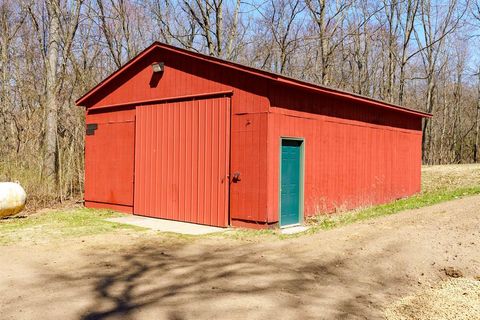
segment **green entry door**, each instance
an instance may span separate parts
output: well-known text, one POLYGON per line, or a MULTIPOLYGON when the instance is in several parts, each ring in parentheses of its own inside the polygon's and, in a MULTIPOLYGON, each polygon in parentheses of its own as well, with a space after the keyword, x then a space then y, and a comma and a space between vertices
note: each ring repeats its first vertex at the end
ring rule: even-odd
POLYGON ((300 214, 301 178, 301 155, 302 141, 298 140, 292 140, 282 139, 281 154, 281 197, 280 201, 281 207, 281 226, 296 224, 300 223, 300 214))

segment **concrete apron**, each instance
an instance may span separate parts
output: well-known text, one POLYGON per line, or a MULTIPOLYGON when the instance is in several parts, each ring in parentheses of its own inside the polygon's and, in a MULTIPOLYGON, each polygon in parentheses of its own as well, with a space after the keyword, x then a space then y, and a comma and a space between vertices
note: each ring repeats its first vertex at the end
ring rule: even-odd
POLYGON ((206 234, 223 232, 229 230, 226 228, 222 228, 177 221, 155 218, 131 215, 126 217, 110 218, 106 219, 107 221, 124 224, 132 225, 158 231, 164 232, 168 232, 191 235, 202 235, 206 234))

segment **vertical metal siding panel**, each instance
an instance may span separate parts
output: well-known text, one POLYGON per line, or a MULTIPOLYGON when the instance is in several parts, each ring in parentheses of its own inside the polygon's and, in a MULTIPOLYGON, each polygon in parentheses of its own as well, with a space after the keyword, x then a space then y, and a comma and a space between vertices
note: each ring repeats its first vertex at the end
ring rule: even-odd
POLYGON ((227 106, 226 105, 224 100, 216 101, 218 105, 216 115, 217 128, 216 133, 217 144, 218 148, 218 152, 214 155, 216 163, 217 163, 216 170, 217 183, 220 183, 220 189, 216 193, 214 205, 217 208, 215 218, 218 224, 223 223, 223 215, 221 211, 222 206, 220 204, 221 198, 223 194, 225 194, 223 186, 224 178, 225 177, 224 170, 224 164, 221 160, 225 155, 225 150, 222 151, 224 145, 225 134, 223 134, 222 125, 224 121, 223 113, 227 106))
POLYGON ((139 170, 138 166, 135 165, 140 162, 139 155, 141 154, 135 151, 141 147, 138 144, 139 130, 140 128, 138 124, 138 113, 139 111, 135 109, 135 134, 134 138, 135 144, 134 142, 135 147, 134 152, 134 204, 133 204, 135 207, 135 202, 138 198, 135 194, 138 190, 137 182, 135 178, 139 175, 139 170))
POLYGON ((231 125, 230 121, 231 107, 231 100, 227 98, 224 102, 225 106, 221 123, 223 130, 220 132, 227 132, 227 135, 222 135, 223 139, 222 148, 219 154, 223 155, 222 160, 223 168, 222 172, 224 181, 223 193, 221 193, 221 201, 224 205, 224 209, 221 213, 221 221, 225 225, 229 225, 229 210, 230 200, 229 196, 230 174, 230 139, 231 125))
POLYGON ((167 141, 166 148, 163 153, 165 158, 166 164, 166 182, 165 186, 166 202, 166 211, 164 215, 167 219, 171 219, 172 205, 171 181, 173 177, 172 172, 172 166, 173 168, 171 157, 171 153, 173 146, 174 141, 172 141, 173 135, 173 112, 172 108, 165 104, 165 110, 167 114, 167 121, 166 126, 167 124, 167 141))
MULTIPOLYGON (((144 146, 144 151, 148 146, 148 142, 146 139, 145 131, 148 127, 148 115, 146 114, 147 110, 143 110, 142 113, 143 118, 142 119, 142 133, 140 142, 145 145, 144 146)), ((147 190, 146 184, 148 183, 148 180, 142 182, 141 184, 143 189, 143 192, 138 193, 140 196, 140 202, 144 209, 148 206, 147 200, 147 195, 145 194, 145 190, 147 190)), ((142 172, 142 176, 146 176, 145 172, 148 172, 147 153, 143 153, 142 156, 141 162, 142 164, 141 168, 142 172)))
MULTIPOLYGON (((220 186, 223 187, 223 179, 224 175, 223 172, 224 168, 224 164, 221 160, 225 154, 225 150, 223 150, 224 142, 225 141, 221 141, 226 137, 222 132, 222 125, 224 122, 223 113, 226 106, 222 105, 225 103, 222 100, 217 103, 219 104, 216 121, 217 121, 217 130, 216 134, 217 138, 217 145, 220 147, 215 157, 217 165, 216 168, 216 174, 217 178, 222 185, 220 186)), ((222 196, 224 193, 222 187, 216 195, 216 199, 215 206, 217 208, 215 218, 217 224, 223 223, 223 218, 221 212, 221 204, 220 206, 222 196)))
MULTIPOLYGON (((212 116, 212 138, 211 142, 212 146, 211 160, 212 174, 212 185, 216 185, 219 183, 220 179, 218 171, 219 169, 219 164, 218 160, 219 152, 219 142, 218 121, 218 117, 220 109, 218 100, 214 100, 211 104, 212 116)), ((218 224, 218 193, 218 189, 212 190, 211 213, 211 223, 215 225, 218 224)))
POLYGON ((171 141, 170 148, 168 151, 172 152, 171 153, 170 163, 171 167, 171 176, 169 182, 169 197, 171 206, 168 214, 170 219, 174 220, 178 220, 178 194, 177 190, 178 178, 177 166, 178 162, 178 108, 177 103, 170 103, 171 107, 169 109, 171 113, 172 122, 171 141))
POLYGON ((189 197, 185 195, 186 184, 185 183, 186 178, 185 175, 187 168, 192 164, 186 162, 186 157, 185 153, 186 147, 186 142, 185 137, 187 129, 186 130, 185 119, 186 108, 185 104, 179 103, 178 109, 179 113, 179 126, 180 130, 179 139, 179 176, 178 190, 179 198, 179 215, 178 219, 184 221, 188 220, 185 214, 185 199, 189 197))
MULTIPOLYGON (((153 177, 151 173, 152 169, 152 161, 154 157, 155 146, 153 146, 153 134, 148 134, 144 136, 145 141, 145 145, 150 148, 150 152, 148 152, 145 161, 144 171, 148 172, 146 184, 146 189, 151 191, 153 187, 153 177)), ((145 109, 146 115, 145 119, 146 123, 146 128, 152 128, 153 121, 152 120, 152 109, 147 108, 145 109)), ((145 207, 151 207, 152 197, 145 197, 145 207)))
POLYGON ((171 219, 176 220, 180 220, 179 211, 179 164, 179 153, 180 147, 179 138, 180 134, 179 129, 179 103, 174 103, 172 108, 173 116, 173 122, 174 126, 172 143, 173 153, 173 162, 172 160, 173 167, 172 171, 173 175, 171 184, 172 200, 173 206, 171 214, 171 219))
MULTIPOLYGON (((326 116, 329 122, 325 122, 325 117, 321 115, 311 114, 304 118, 296 110, 275 107, 269 119, 269 126, 275 126, 268 134, 269 144, 276 147, 269 147, 269 175, 275 175, 268 180, 274 187, 269 189, 269 201, 278 202, 278 141, 280 136, 306 137, 305 162, 305 215, 314 214, 315 209, 322 198, 326 199, 327 208, 331 210, 338 206, 343 205, 347 208, 390 201, 401 196, 407 196, 419 191, 421 166, 419 161, 421 156, 419 130, 411 130, 385 125, 380 125, 326 116)), ((291 107, 303 103, 293 97, 287 99, 285 91, 274 95, 271 100, 273 105, 279 103, 291 107)), ((376 121, 378 115, 358 113, 358 107, 353 117, 364 117, 376 121)), ((278 206, 270 205, 274 210, 275 216, 278 220, 278 206)), ((394 118, 389 114, 384 114, 385 119, 394 118)), ((332 107, 330 113, 342 109, 332 107)), ((313 106, 323 103, 317 101, 313 106)))
POLYGON ((185 128, 186 132, 185 137, 185 162, 186 166, 185 173, 185 180, 184 193, 190 195, 189 197, 185 197, 185 205, 184 207, 185 213, 184 213, 186 221, 191 221, 192 205, 192 196, 191 190, 193 169, 194 163, 192 159, 192 148, 191 150, 192 132, 193 128, 192 123, 192 114, 193 110, 188 110, 185 105, 185 128))
POLYGON ((205 222, 203 216, 205 212, 206 207, 205 202, 205 196, 206 188, 205 184, 206 176, 205 168, 206 156, 205 133, 206 129, 206 119, 207 115, 200 101, 194 102, 198 105, 199 111, 199 134, 198 136, 199 140, 198 144, 199 148, 199 152, 198 181, 203 184, 197 188, 197 195, 199 202, 199 209, 197 213, 197 217, 196 222, 203 223, 205 222))
POLYGON ((136 198, 135 213, 139 214, 176 220, 223 226, 228 223, 228 184, 225 180, 228 168, 228 135, 229 105, 228 98, 211 99, 166 103, 155 106, 138 106, 137 121, 138 143, 142 146, 137 149, 138 169, 136 188, 138 192, 136 198))
MULTIPOLYGON (((199 101, 201 111, 204 116, 202 135, 203 151, 202 149, 203 157, 203 165, 201 169, 203 178, 202 179, 203 184, 200 192, 204 194, 202 195, 203 201, 203 214, 200 216, 202 224, 209 224, 209 216, 208 218, 206 213, 210 213, 210 202, 211 194, 209 188, 209 181, 211 178, 211 172, 209 168, 211 164, 210 161, 210 143, 209 145, 210 137, 209 135, 211 127, 209 110, 206 106, 206 104, 204 100, 199 101)), ((208 82, 206 82, 205 90, 208 91, 208 82)))
POLYGON ((134 206, 142 209, 139 210, 143 210, 144 206, 143 207, 142 197, 144 193, 143 186, 136 178, 142 176, 143 166, 136 165, 143 162, 142 156, 144 155, 143 148, 142 131, 145 126, 140 123, 143 121, 143 116, 141 114, 142 110, 136 108, 136 133, 135 140, 136 138, 135 149, 135 193, 134 206))
POLYGON ((153 191, 155 195, 152 200, 152 206, 158 211, 159 203, 159 188, 161 176, 158 172, 162 169, 160 168, 161 163, 158 161, 161 156, 161 151, 159 148, 161 136, 160 134, 161 132, 161 110, 153 112, 152 116, 154 124, 154 138, 155 156, 153 160, 153 166, 154 164, 153 173, 153 178, 154 184, 153 191))
POLYGON ((225 168, 226 164, 225 159, 229 153, 226 149, 226 140, 227 136, 221 133, 226 131, 225 129, 227 120, 225 116, 226 109, 227 111, 229 107, 226 101, 221 101, 220 106, 218 122, 218 128, 219 146, 220 146, 217 160, 219 165, 218 168, 218 175, 221 182, 221 189, 218 195, 217 200, 217 206, 219 209, 217 212, 217 220, 219 224, 225 224, 225 220, 228 220, 228 203, 225 198, 228 193, 228 189, 225 189, 225 184, 228 182, 226 178, 228 174, 225 168), (225 203, 225 207, 223 209, 221 203, 225 203), (226 211, 227 213, 225 216, 224 211, 226 211))
MULTIPOLYGON (((161 164, 162 170, 160 189, 158 196, 161 198, 161 203, 159 208, 157 209, 161 215, 166 214, 167 210, 168 202, 167 203, 168 196, 167 192, 168 182, 168 170, 169 172, 166 150, 168 150, 168 125, 169 121, 168 116, 168 108, 164 105, 160 105, 158 112, 160 111, 162 115, 162 123, 161 121, 162 133, 161 153, 159 156, 159 160, 161 164)), ((153 109, 156 106, 152 106, 153 109)))
POLYGON ((144 167, 137 164, 143 163, 143 153, 144 155, 143 146, 144 146, 143 141, 143 131, 146 125, 142 124, 144 117, 140 115, 141 110, 137 108, 136 110, 137 116, 135 120, 136 133, 135 138, 135 194, 134 207, 138 206, 143 209, 144 207, 143 198, 145 195, 144 191, 143 184, 137 182, 137 177, 142 176, 144 167))
POLYGON ((191 191, 192 195, 192 199, 194 199, 191 221, 198 222, 198 212, 200 212, 200 206, 197 183, 198 183, 200 174, 199 172, 200 154, 199 150, 200 122, 200 114, 197 106, 198 102, 194 100, 193 104, 193 108, 192 112, 194 116, 193 119, 193 134, 192 138, 193 154, 193 165, 194 171, 192 177, 192 189, 191 191))
MULTIPOLYGON (((205 161, 205 175, 206 173, 205 181, 206 203, 206 208, 205 212, 209 214, 205 214, 205 224, 211 224, 212 205, 213 190, 209 187, 213 184, 213 167, 212 158, 213 150, 214 146, 212 145, 213 139, 213 130, 214 126, 213 121, 213 101, 207 104, 207 100, 203 100, 204 104, 205 111, 206 117, 205 136, 206 140, 205 161)), ((210 88, 207 89, 210 90, 210 88)))
MULTIPOLYGON (((143 173, 146 179, 145 183, 143 185, 145 190, 150 190, 151 184, 151 180, 152 178, 150 174, 151 167, 150 169, 151 162, 151 153, 149 152, 144 154, 144 158, 143 173)), ((151 136, 146 130, 151 128, 150 109, 146 108, 144 113, 145 117, 144 116, 145 129, 143 133, 143 141, 145 145, 145 149, 151 149, 151 136)), ((145 209, 150 207, 150 195, 145 192, 142 197, 143 201, 145 209)))

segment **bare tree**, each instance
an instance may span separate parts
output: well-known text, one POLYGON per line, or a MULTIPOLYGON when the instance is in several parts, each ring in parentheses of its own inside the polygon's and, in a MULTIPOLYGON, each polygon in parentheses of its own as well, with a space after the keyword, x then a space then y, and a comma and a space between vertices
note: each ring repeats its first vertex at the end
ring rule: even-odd
POLYGON ((43 147, 44 151, 43 164, 43 173, 45 178, 49 180, 58 180, 58 147, 57 143, 58 117, 58 113, 59 105, 57 100, 65 73, 67 60, 71 52, 72 43, 78 26, 80 12, 83 1, 79 0, 75 1, 75 5, 69 10, 62 11, 62 5, 60 0, 45 0, 45 8, 47 12, 47 17, 37 13, 33 3, 29 5, 30 16, 36 28, 37 36, 40 43, 44 44, 45 78, 45 102, 44 107, 45 113, 43 147), (43 26, 47 32, 43 32, 43 26))
POLYGON ((406 70, 407 64, 409 60, 419 53, 419 49, 409 54, 409 47, 412 36, 419 7, 420 3, 420 0, 407 0, 405 10, 401 10, 397 13, 402 27, 402 39, 400 51, 399 56, 399 73, 398 96, 398 103, 402 104, 404 99, 406 76, 406 70))
POLYGON ((318 37, 318 54, 319 58, 315 69, 319 71, 318 82, 321 84, 327 85, 331 82, 330 73, 331 62, 335 53, 336 48, 341 44, 344 39, 336 37, 340 29, 343 25, 345 13, 351 6, 351 1, 335 1, 334 4, 325 0, 306 0, 307 7, 317 27, 318 37))
POLYGON ((2 121, 2 130, 0 131, 3 139, 4 148, 1 149, 0 153, 11 151, 11 140, 13 136, 10 123, 14 121, 11 112, 10 90, 8 85, 10 78, 9 74, 11 69, 9 62, 11 58, 10 50, 11 51, 12 42, 17 36, 26 18, 26 12, 23 7, 17 8, 16 13, 14 7, 10 1, 5 1, 0 4, 0 28, 1 32, 0 39, 0 68, 1 72, 0 87, 0 114, 2 121))
MULTIPOLYGON (((440 54, 445 42, 446 37, 455 31, 459 24, 466 10, 460 7, 458 0, 451 0, 447 9, 443 14, 443 7, 436 7, 432 9, 432 5, 430 1, 426 0, 422 0, 420 7, 421 19, 420 30, 415 30, 415 35, 421 55, 424 69, 424 77, 426 81, 425 111, 430 113, 434 112, 437 74, 442 70, 443 66, 438 64, 440 54)), ((430 121, 425 118, 422 131, 423 135, 422 145, 423 149, 423 160, 427 162, 427 141, 431 140, 430 121)))
POLYGON ((477 70, 477 96, 475 116, 474 125, 475 129, 474 134, 473 155, 473 162, 476 162, 475 163, 479 161, 479 154, 480 132, 480 66, 477 70))

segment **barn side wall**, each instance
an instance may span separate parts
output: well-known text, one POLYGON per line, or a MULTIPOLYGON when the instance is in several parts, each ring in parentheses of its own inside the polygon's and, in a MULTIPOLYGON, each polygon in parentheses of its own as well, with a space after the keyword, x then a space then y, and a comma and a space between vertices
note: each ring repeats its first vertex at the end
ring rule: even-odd
POLYGON ((271 91, 271 105, 268 122, 268 218, 271 223, 277 222, 279 214, 279 154, 281 137, 296 137, 304 139, 305 156, 304 217, 367 205, 383 203, 420 192, 421 168, 421 118, 366 105, 361 105, 330 96, 323 96, 299 90, 292 90, 283 86, 271 91))
POLYGON ((91 110, 105 110, 105 117, 109 117, 109 106, 148 100, 161 99, 167 99, 185 96, 193 96, 232 90, 230 172, 240 172, 240 181, 230 184, 230 214, 231 224, 238 226, 262 226, 267 223, 267 123, 269 102, 267 98, 267 84, 265 79, 254 79, 250 76, 237 70, 233 70, 158 48, 124 73, 112 83, 104 87, 87 101, 87 107, 91 110), (165 62, 165 71, 161 77, 154 75, 151 66, 152 62, 165 62))

